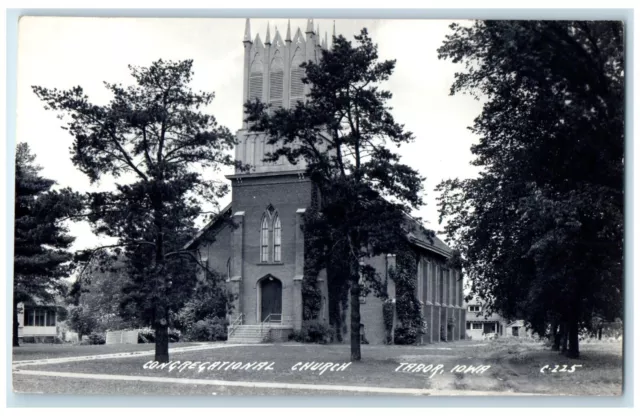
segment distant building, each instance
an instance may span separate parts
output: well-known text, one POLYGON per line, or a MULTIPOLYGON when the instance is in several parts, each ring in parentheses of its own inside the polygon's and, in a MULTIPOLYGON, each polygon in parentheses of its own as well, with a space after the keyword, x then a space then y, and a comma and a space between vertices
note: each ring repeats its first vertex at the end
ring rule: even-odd
POLYGON ((53 342, 57 335, 57 306, 26 304, 19 304, 18 323, 19 323, 18 334, 20 341, 25 342, 53 342))
POLYGON ((527 329, 524 320, 518 320, 508 321, 498 314, 494 313, 486 316, 483 307, 483 303, 476 298, 466 304, 466 338, 474 340, 497 337, 532 337, 531 331, 527 329))

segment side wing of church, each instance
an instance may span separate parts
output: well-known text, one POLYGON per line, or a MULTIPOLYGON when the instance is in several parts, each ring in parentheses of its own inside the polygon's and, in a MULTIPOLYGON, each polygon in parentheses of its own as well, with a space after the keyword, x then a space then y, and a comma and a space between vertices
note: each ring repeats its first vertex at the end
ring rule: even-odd
MULTIPOLYGON (((304 237, 301 226, 304 212, 311 203, 311 183, 305 176, 305 163, 294 165, 283 159, 271 164, 263 162, 264 155, 273 151, 264 134, 249 132, 245 122, 237 134, 236 159, 252 166, 251 172, 239 172, 226 177, 232 181, 232 202, 189 243, 188 248, 198 250, 202 261, 224 276, 236 299, 229 315, 229 340, 236 342, 263 342, 266 338, 286 341, 288 334, 302 327, 302 284, 304 277, 304 237), (223 219, 232 219, 233 226, 223 219)), ((302 62, 319 59, 322 48, 327 48, 326 35, 322 42, 310 18, 304 33, 298 28, 293 35, 288 25, 284 41, 277 29, 272 39, 269 27, 263 44, 259 35, 252 39, 248 18, 243 41, 244 51, 243 102, 257 98, 276 107, 289 107, 308 93, 308 86, 302 83, 304 72, 299 66, 302 62)), ((419 254, 417 295, 427 327, 419 342, 451 341, 464 338, 465 319, 461 273, 446 266, 452 251, 436 237, 431 241, 420 225, 418 231, 407 236, 419 254)), ((372 293, 361 299, 362 331, 367 342, 379 345, 387 340, 383 317, 383 302, 372 293)), ((395 298, 395 287, 392 279, 387 279, 388 271, 396 262, 393 254, 370 259, 369 263, 384 276, 390 298, 395 298)), ((325 273, 321 272, 317 280, 322 297, 320 320, 329 325, 328 291, 325 273)))

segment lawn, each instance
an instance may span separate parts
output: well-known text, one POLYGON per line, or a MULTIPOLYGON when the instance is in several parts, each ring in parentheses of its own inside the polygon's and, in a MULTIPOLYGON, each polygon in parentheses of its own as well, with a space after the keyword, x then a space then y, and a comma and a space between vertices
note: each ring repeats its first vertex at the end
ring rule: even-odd
MULTIPOLYGON (((538 343, 525 340, 508 339, 483 342, 465 341, 424 346, 362 346, 362 361, 352 363, 342 371, 299 371, 301 362, 349 363, 349 345, 327 345, 301 344, 294 343, 250 345, 173 353, 170 358, 175 361, 207 362, 199 372, 200 364, 195 364, 192 368, 150 369, 143 367, 153 356, 122 357, 92 361, 70 362, 24 366, 19 369, 88 374, 108 374, 126 376, 304 384, 309 385, 371 386, 396 388, 429 389, 430 394, 484 392, 495 394, 501 392, 565 395, 616 395, 622 392, 622 343, 582 343, 582 359, 569 360, 538 343), (583 366, 572 372, 550 372, 554 365, 568 365, 579 364, 583 366), (243 363, 239 369, 211 368, 211 364, 216 362, 243 363), (261 369, 241 369, 244 365, 257 362, 274 363, 261 369), (464 365, 467 371, 471 365, 475 370, 471 372, 451 373, 452 368, 464 365), (396 371, 402 363, 414 364, 406 371, 396 371), (437 372, 421 370, 429 366, 440 366, 437 372), (539 371, 546 365, 550 365, 544 373, 539 371), (477 370, 484 365, 484 371, 477 370)), ((192 385, 178 385, 174 388, 140 382, 100 380, 83 381, 14 373, 14 389, 24 392, 46 391, 63 393, 74 392, 136 394, 253 394, 254 388, 192 385), (76 384, 83 385, 78 390, 68 387, 76 384)), ((103 349, 77 355, 108 352, 103 349)), ((275 394, 275 390, 255 394, 275 394)), ((122 352, 110 348, 109 352, 122 352)), ((293 394, 291 390, 281 394, 293 394)))
MULTIPOLYGON (((13 361, 32 360, 55 358, 81 356, 142 351, 154 350, 154 344, 128 344, 98 345, 60 344, 25 344, 21 346, 13 348, 13 361)), ((172 347, 180 347, 197 345, 194 343, 171 343, 172 347)))

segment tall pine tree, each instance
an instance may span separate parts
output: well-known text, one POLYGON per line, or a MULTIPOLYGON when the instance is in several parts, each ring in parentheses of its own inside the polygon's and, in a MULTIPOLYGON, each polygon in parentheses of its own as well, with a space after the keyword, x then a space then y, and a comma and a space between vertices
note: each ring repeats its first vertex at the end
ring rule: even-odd
POLYGON ((20 303, 48 303, 54 301, 55 295, 63 293, 66 286, 61 279, 70 275, 72 268, 72 254, 68 250, 75 239, 69 233, 64 221, 80 213, 83 207, 83 197, 69 189, 52 190, 55 182, 40 175, 41 167, 35 164, 35 156, 26 143, 19 143, 16 152, 14 270, 13 301, 13 347, 19 346, 18 332, 19 328, 18 316, 20 303))
POLYGON ((259 101, 247 103, 246 107, 253 130, 267 132, 270 144, 278 144, 277 150, 266 158, 272 161, 285 156, 291 163, 306 162, 308 175, 320 194, 318 215, 305 217, 305 235, 324 236, 326 257, 345 265, 338 275, 330 276, 332 294, 337 288, 349 291, 351 339, 351 360, 361 360, 360 317, 361 276, 376 287, 380 280, 373 268, 361 265, 364 259, 384 253, 390 253, 406 242, 407 218, 412 209, 421 205, 422 179, 414 169, 400 162, 400 156, 391 149, 412 141, 415 137, 395 121, 387 104, 392 94, 380 88, 380 84, 390 78, 395 66, 395 60, 379 61, 377 49, 365 28, 360 34, 355 36, 356 46, 342 36, 334 37, 331 50, 324 50, 318 63, 308 62, 301 65, 305 70, 304 83, 310 85, 310 92, 304 102, 299 102, 290 109, 272 110, 259 101))
POLYGON ((206 177, 203 173, 215 173, 223 166, 234 164, 231 154, 236 139, 228 129, 219 125, 213 116, 202 111, 213 101, 214 93, 193 91, 189 85, 193 76, 191 59, 177 62, 157 60, 148 67, 130 67, 134 83, 127 87, 118 84, 104 83, 113 98, 107 105, 92 104, 79 86, 65 91, 35 86, 34 91, 47 107, 67 117, 66 130, 73 136, 72 161, 93 183, 106 176, 116 180, 116 190, 90 193, 89 217, 96 233, 118 239, 114 246, 124 252, 131 282, 125 289, 124 303, 137 311, 138 318, 155 328, 156 351, 155 359, 161 363, 169 360, 169 343, 168 332, 171 314, 180 308, 191 293, 195 284, 196 268, 210 276, 214 275, 194 252, 182 249, 195 231, 194 221, 202 214, 202 207, 205 200, 217 205, 216 199, 228 191, 227 186, 206 177))

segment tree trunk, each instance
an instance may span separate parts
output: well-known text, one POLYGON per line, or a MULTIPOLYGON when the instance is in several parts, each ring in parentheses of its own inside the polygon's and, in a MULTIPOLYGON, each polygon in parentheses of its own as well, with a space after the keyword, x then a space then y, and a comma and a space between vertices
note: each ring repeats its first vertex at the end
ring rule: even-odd
POLYGON ((560 326, 561 338, 561 354, 565 354, 567 350, 568 341, 567 330, 566 324, 562 323, 560 326))
POLYGON ((598 331, 598 340, 601 340, 602 338, 603 329, 601 328, 599 328, 598 331))
POLYGON ((13 342, 13 347, 18 347, 20 346, 19 341, 19 332, 18 311, 18 303, 14 301, 13 306, 13 342))
MULTIPOLYGON (((155 361, 162 363, 169 362, 168 309, 168 279, 164 268, 165 264, 164 235, 163 207, 161 198, 162 190, 157 188, 157 184, 154 184, 153 198, 154 212, 154 224, 156 228, 155 255, 155 277, 157 285, 155 289, 159 292, 157 298, 157 303, 155 306, 155 361)), ((162 176, 160 176, 158 181, 162 181, 162 176)))
POLYGON ((162 363, 169 362, 169 344, 168 325, 162 325, 161 323, 157 323, 155 330, 155 361, 162 363))
POLYGON ((559 330, 558 325, 554 323, 553 326, 553 331, 552 338, 553 342, 552 349, 554 351, 558 351, 560 350, 561 338, 561 333, 559 330))
POLYGON ((361 361, 361 343, 360 326, 361 322, 360 311, 360 287, 358 281, 352 282, 350 289, 351 322, 351 326, 350 330, 351 334, 351 361, 361 361))
POLYGON ((579 352, 578 325, 577 321, 574 319, 569 322, 568 329, 569 347, 565 355, 569 358, 579 358, 579 352))

